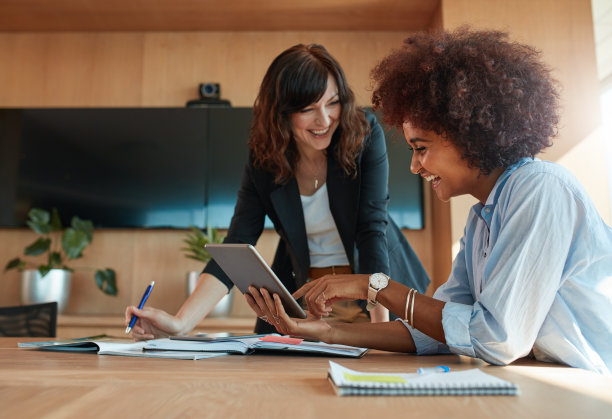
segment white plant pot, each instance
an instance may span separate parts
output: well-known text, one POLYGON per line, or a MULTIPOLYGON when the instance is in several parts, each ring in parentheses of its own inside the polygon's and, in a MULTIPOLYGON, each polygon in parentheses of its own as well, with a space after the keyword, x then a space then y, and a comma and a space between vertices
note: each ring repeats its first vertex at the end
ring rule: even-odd
POLYGON ((58 304, 58 313, 63 313, 68 303, 70 293, 72 272, 61 269, 51 269, 43 278, 38 270, 26 270, 22 271, 21 280, 21 303, 25 305, 52 302, 56 301, 58 304))
MULTIPOLYGON (((205 318, 224 318, 229 316, 231 312, 234 292, 234 288, 232 288, 228 294, 222 298, 219 302, 213 309, 205 318)), ((187 276, 187 296, 191 295, 197 284, 199 278, 200 272, 194 271, 190 271, 187 276)))

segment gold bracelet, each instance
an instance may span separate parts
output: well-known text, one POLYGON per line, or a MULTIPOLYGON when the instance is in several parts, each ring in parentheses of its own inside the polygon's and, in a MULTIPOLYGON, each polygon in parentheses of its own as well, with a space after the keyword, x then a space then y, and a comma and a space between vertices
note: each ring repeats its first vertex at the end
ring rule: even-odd
POLYGON ((405 310, 405 314, 404 318, 407 322, 408 318, 408 311, 409 307, 410 297, 412 290, 412 288, 410 288, 407 294, 406 299, 405 310))
POLYGON ((410 322, 409 324, 411 328, 414 328, 414 304, 416 297, 417 292, 416 293, 416 289, 411 300, 410 317, 410 322))
POLYGON ((406 298, 405 313, 404 319, 407 321, 408 321, 408 309, 410 304, 411 298, 416 291, 415 289, 411 288, 409 290, 406 298))

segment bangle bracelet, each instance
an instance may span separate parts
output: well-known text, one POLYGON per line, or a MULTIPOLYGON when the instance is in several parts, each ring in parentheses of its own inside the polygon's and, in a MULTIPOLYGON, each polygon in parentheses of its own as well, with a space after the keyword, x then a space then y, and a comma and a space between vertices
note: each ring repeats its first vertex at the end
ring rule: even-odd
POLYGON ((415 291, 411 300, 410 315, 410 322, 409 324, 411 328, 414 328, 414 305, 417 293, 415 289, 414 291, 415 291))
POLYGON ((404 319, 407 321, 408 321, 408 311, 411 300, 411 298, 416 291, 415 289, 411 288, 409 290, 406 298, 405 311, 404 319))
POLYGON ((408 318, 408 312, 410 300, 411 292, 412 292, 412 288, 410 288, 407 294, 406 298, 405 309, 405 313, 404 318, 407 322, 408 318))

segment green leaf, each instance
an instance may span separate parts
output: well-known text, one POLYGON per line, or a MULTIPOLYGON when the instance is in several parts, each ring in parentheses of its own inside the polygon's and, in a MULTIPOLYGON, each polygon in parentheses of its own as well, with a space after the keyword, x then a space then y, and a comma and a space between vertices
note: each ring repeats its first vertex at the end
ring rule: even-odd
POLYGON ((94 227, 92 222, 88 220, 81 220, 78 216, 74 216, 71 221, 71 225, 74 230, 79 231, 85 233, 87 238, 88 242, 92 242, 94 227))
POLYGON ((190 232, 188 232, 183 240, 187 247, 180 248, 186 253, 186 257, 203 262, 208 262, 211 258, 209 252, 205 249, 205 245, 209 243, 219 243, 223 241, 223 236, 221 236, 216 229, 208 227, 206 235, 202 230, 194 226, 189 226, 190 232))
POLYGON ((32 230, 39 234, 47 234, 51 231, 51 227, 49 224, 50 216, 49 212, 38 208, 33 208, 28 212, 29 219, 26 223, 32 230))
POLYGON ((24 252, 27 255, 34 256, 39 255, 49 250, 50 245, 52 240, 48 238, 40 238, 26 248, 24 252))
POLYGON ((60 253, 58 252, 50 252, 48 260, 49 266, 54 267, 59 267, 62 263, 62 257, 60 253))
POLYGON ((117 296, 116 275, 114 270, 107 268, 104 270, 97 270, 95 274, 95 281, 99 289, 103 292, 108 295, 117 296))
POLYGON ((19 258, 15 258, 8 262, 5 268, 5 271, 12 269, 16 269, 15 268, 19 270, 23 269, 24 266, 25 268, 25 262, 20 260, 19 258))
POLYGON ((41 224, 35 223, 31 221, 27 221, 26 224, 34 231, 39 234, 48 234, 51 230, 51 229, 50 225, 46 224, 41 224))
POLYGON ((48 224, 50 220, 50 215, 48 211, 37 208, 32 208, 28 213, 29 219, 33 222, 43 224, 48 224))
POLYGON ((59 214, 57 209, 53 208, 51 217, 50 226, 50 231, 61 231, 63 228, 59 214))
POLYGON ((81 257, 81 254, 83 250, 89 243, 87 235, 84 231, 80 230, 76 230, 73 228, 67 228, 64 232, 62 238, 62 247, 68 259, 73 259, 81 257))
POLYGON ((39 273, 40 271, 41 277, 43 277, 52 269, 51 266, 47 265, 40 265, 38 268, 39 273))

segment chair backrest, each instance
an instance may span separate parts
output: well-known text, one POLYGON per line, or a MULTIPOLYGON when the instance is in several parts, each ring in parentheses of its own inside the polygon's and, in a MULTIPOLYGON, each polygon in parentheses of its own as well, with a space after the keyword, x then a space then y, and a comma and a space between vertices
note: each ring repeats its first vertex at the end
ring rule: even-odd
POLYGON ((0 336, 7 337, 56 337, 57 313, 58 306, 57 302, 51 302, 49 303, 9 307, 0 307, 0 336))

